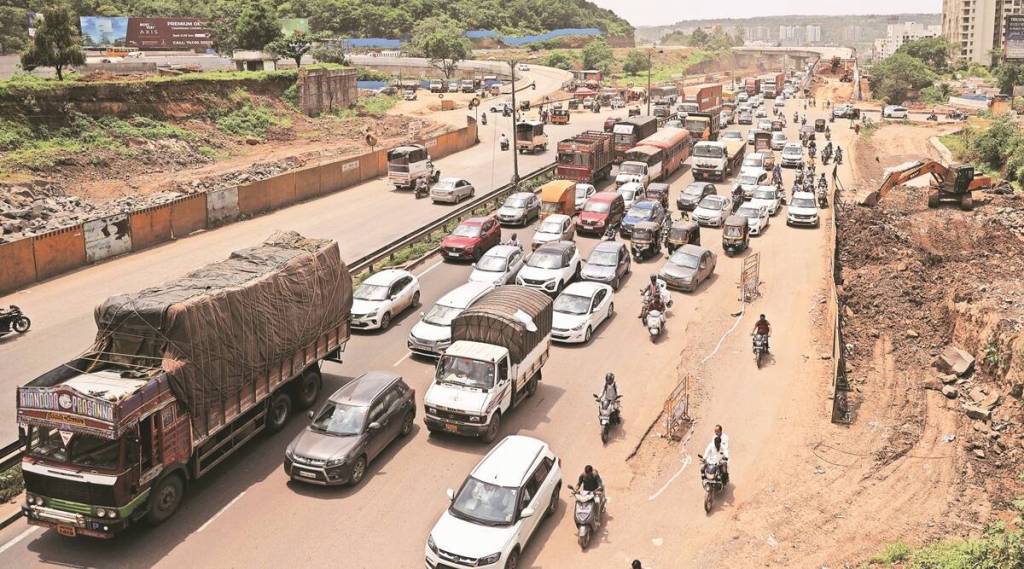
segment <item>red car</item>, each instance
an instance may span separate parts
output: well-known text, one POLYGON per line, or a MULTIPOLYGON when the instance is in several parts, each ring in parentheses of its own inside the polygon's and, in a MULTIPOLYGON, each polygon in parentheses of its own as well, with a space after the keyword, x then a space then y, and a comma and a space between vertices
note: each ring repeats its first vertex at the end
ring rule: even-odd
POLYGON ((622 221, 625 214, 624 198, 616 191, 604 191, 595 194, 585 202, 576 223, 577 233, 601 235, 609 225, 618 226, 622 221))
POLYGON ((489 217, 480 217, 465 220, 449 235, 441 241, 441 252, 445 260, 469 260, 476 261, 490 248, 500 243, 501 229, 497 221, 489 217))

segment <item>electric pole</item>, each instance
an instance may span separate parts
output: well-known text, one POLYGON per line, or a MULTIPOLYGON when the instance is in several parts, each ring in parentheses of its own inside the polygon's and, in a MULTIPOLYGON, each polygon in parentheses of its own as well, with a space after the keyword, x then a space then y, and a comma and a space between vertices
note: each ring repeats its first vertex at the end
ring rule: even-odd
POLYGON ((516 131, 517 119, 516 89, 515 84, 517 60, 511 58, 508 62, 511 69, 512 82, 511 87, 512 125, 512 145, 511 149, 513 152, 513 174, 512 181, 513 185, 517 185, 519 181, 518 154, 517 145, 517 135, 516 131))

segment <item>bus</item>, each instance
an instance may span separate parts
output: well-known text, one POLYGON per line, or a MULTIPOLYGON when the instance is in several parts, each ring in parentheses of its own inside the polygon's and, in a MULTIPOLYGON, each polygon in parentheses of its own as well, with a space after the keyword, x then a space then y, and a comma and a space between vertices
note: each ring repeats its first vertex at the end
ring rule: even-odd
POLYGON ((687 129, 667 127, 659 130, 655 133, 639 142, 636 147, 652 147, 660 149, 662 153, 661 157, 662 163, 660 170, 661 179, 666 179, 681 167, 690 154, 692 143, 690 133, 687 129))
POLYGON ((651 116, 634 116, 617 121, 612 129, 614 135, 613 146, 614 163, 620 163, 627 152, 642 140, 654 134, 658 129, 658 118, 651 116))

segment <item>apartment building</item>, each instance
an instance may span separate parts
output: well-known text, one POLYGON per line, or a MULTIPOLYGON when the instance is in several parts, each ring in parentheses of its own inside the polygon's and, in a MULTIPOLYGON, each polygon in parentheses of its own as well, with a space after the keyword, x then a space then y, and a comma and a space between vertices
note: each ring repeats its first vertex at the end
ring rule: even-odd
POLYGON ((874 51, 873 56, 876 61, 890 56, 906 43, 928 37, 936 37, 942 35, 942 25, 926 25, 913 22, 905 22, 900 24, 891 24, 887 26, 887 36, 874 40, 874 51))
POLYGON ((953 55, 959 59, 987 65, 991 63, 992 50, 1002 50, 1006 26, 1005 21, 1006 16, 1024 14, 1024 0, 943 0, 943 13, 942 34, 953 46, 953 55))

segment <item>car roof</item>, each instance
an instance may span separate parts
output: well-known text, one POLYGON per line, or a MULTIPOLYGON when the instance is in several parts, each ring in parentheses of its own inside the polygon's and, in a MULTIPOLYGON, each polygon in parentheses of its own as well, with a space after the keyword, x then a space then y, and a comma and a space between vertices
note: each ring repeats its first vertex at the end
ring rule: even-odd
POLYGON ((531 192, 516 192, 507 197, 512 198, 523 198, 535 196, 535 194, 531 192))
POLYGON ((478 480, 505 487, 519 487, 532 472, 533 466, 548 450, 547 444, 535 438, 518 435, 513 435, 507 437, 497 444, 480 462, 471 472, 471 476, 478 480))
POLYGON ((386 269, 370 275, 362 283, 374 285, 389 285, 401 278, 407 276, 411 276, 410 272, 400 269, 386 269))
POLYGON ((813 193, 809 192, 797 192, 793 194, 793 199, 799 198, 814 199, 815 197, 813 193))
POLYGON ((485 217, 476 217, 470 218, 465 220, 460 223, 460 225, 482 225, 486 221, 491 218, 485 217))
POLYGON ((359 405, 369 405, 383 391, 399 380, 402 376, 386 371, 369 371, 346 384, 331 395, 330 401, 338 403, 347 403, 359 405))
POLYGON ((638 190, 643 189, 642 183, 637 182, 628 182, 621 185, 617 190, 629 189, 630 190, 638 190))
POLYGON ((563 290, 561 294, 574 294, 578 296, 589 296, 591 297, 600 290, 611 289, 609 285, 601 283, 597 283, 589 281, 577 281, 566 286, 563 290))
POLYGON ((546 217, 544 221, 556 221, 563 222, 571 219, 570 216, 563 214, 552 214, 546 217))
POLYGON ((609 252, 617 252, 622 250, 626 245, 622 243, 617 241, 601 241, 593 248, 592 252, 596 251, 609 252))
POLYGON ((794 142, 787 142, 783 150, 788 149, 798 149, 802 150, 802 146, 798 143, 794 142))
POLYGON ((560 253, 566 250, 574 249, 576 244, 571 241, 562 240, 558 241, 553 241, 543 245, 536 250, 537 252, 544 251, 556 251, 560 253))
POLYGON ((497 245, 490 248, 483 256, 507 257, 517 251, 521 251, 521 248, 514 245, 497 245))
POLYGON ((493 284, 481 282, 469 282, 459 286, 445 294, 437 301, 439 305, 458 308, 466 308, 482 295, 485 294, 493 288, 493 284))
POLYGON ((463 179, 455 177, 443 177, 438 180, 438 183, 449 182, 458 182, 463 180, 463 179))
POLYGON ((616 192, 603 191, 605 192, 599 192, 593 195, 589 200, 596 201, 604 201, 609 202, 614 201, 617 199, 621 199, 621 196, 616 192))
POLYGON ((685 244, 676 251, 681 251, 687 254, 698 256, 700 256, 709 249, 696 245, 692 244, 685 244))

